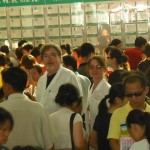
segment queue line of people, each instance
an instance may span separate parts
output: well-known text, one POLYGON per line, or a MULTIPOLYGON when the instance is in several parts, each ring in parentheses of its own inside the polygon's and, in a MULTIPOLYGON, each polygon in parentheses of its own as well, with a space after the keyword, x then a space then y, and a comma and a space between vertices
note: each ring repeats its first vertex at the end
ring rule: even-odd
MULTIPOLYGON (((123 63, 127 62, 127 58, 123 52, 115 47, 108 50, 107 58, 100 56, 94 56, 93 46, 89 43, 85 43, 79 48, 80 64, 78 68, 77 60, 73 59, 67 55, 63 55, 63 60, 61 60, 61 50, 59 46, 52 44, 46 44, 41 47, 41 59, 47 72, 41 73, 35 85, 36 89, 36 92, 26 92, 29 83, 30 84, 34 82, 30 80, 31 70, 36 65, 34 61, 31 67, 22 68, 22 66, 18 67, 11 67, 2 71, 3 88, 7 101, 0 104, 0 107, 3 107, 11 113, 16 123, 16 125, 10 134, 10 138, 6 144, 10 149, 17 145, 27 145, 39 146, 45 149, 72 149, 72 142, 70 138, 69 120, 72 113, 75 112, 80 114, 83 116, 76 115, 74 119, 73 130, 73 140, 76 149, 90 149, 89 146, 95 149, 106 149, 106 147, 100 145, 105 143, 111 150, 119 150, 122 145, 122 141, 119 141, 122 136, 122 126, 126 131, 130 126, 126 124, 126 119, 129 111, 133 109, 141 109, 149 112, 150 108, 149 104, 145 103, 146 96, 149 90, 145 78, 142 73, 134 71, 129 71, 127 68, 123 70, 123 63), (115 72, 115 70, 123 71, 123 73, 119 73, 119 76, 113 78, 117 81, 111 82, 109 80, 109 76, 106 76, 107 68, 106 59, 115 72), (119 96, 117 95, 111 99, 111 91, 118 81, 122 83, 122 98, 123 99, 118 100, 119 96), (86 76, 81 82, 81 77, 79 77, 75 72, 79 71, 80 66, 86 76), (45 122, 45 129, 42 130, 43 126, 40 122, 44 118, 48 118, 49 122, 45 122), (100 135, 102 127, 106 127, 104 138, 100 135), (66 58, 74 61, 72 66, 70 61, 66 62, 66 58), (31 106, 32 110, 37 108, 38 111, 30 110, 29 103, 35 107, 31 106), (43 117, 38 114, 40 109, 42 111, 43 117), (12 74, 12 78, 8 79, 8 73, 12 74), (34 135, 31 139, 26 137, 28 135, 34 135), (15 108, 15 105, 22 108, 22 110, 15 108), (106 118, 108 112, 113 114, 107 117, 106 118), (83 85, 83 80, 89 83, 83 85), (43 108, 40 108, 38 103, 42 104, 43 108), (23 126, 19 121, 24 120, 23 126), (100 141, 102 137, 105 142, 100 141), (36 102, 32 102, 28 99, 31 99, 36 102), (17 100, 16 102, 12 100, 13 98, 17 100), (126 102, 121 100, 126 98, 126 102), (120 117, 120 121, 115 119, 120 117), (24 100, 20 103, 19 99, 24 100), (24 105, 28 106, 28 108, 22 106, 24 105), (24 136, 20 137, 22 132, 24 136), (126 75, 123 79, 124 72, 126 75), (102 110, 104 106, 106 110, 102 110), (117 130, 113 129, 117 126, 117 130), (42 131, 38 131, 40 127, 42 131), (27 132, 27 128, 31 133, 27 132), (46 134, 46 130, 50 132, 46 134), (117 138, 113 136, 117 134, 117 138), (113 102, 110 100, 116 100, 113 102), (37 120, 37 126, 35 126, 37 120), (43 136, 43 140, 40 138, 43 136), (15 78, 18 80, 13 80, 15 78), (16 113, 17 110, 19 114, 16 113)), ((27 51, 22 47, 23 58, 30 58, 30 51, 28 46, 27 51)))

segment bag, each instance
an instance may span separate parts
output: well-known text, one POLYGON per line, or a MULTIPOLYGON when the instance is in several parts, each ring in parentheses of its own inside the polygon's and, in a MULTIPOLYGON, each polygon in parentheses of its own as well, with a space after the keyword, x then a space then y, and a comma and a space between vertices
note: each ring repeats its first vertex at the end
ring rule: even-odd
POLYGON ((71 140, 72 146, 72 150, 75 150, 75 147, 73 139, 73 124, 76 113, 72 113, 71 117, 70 118, 70 128, 71 140))

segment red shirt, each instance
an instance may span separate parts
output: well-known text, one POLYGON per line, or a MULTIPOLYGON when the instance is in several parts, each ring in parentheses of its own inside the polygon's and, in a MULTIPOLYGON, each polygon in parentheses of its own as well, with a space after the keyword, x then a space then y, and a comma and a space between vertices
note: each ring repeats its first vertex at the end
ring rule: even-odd
POLYGON ((128 57, 128 61, 130 65, 131 70, 137 70, 137 69, 139 63, 142 59, 142 54, 139 48, 129 48, 125 50, 125 53, 128 57))

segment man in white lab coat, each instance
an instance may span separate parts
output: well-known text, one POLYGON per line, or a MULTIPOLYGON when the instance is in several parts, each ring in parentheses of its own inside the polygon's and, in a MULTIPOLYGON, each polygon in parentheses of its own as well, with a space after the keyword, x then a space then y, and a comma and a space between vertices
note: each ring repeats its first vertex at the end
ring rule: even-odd
POLYGON ((44 75, 40 77, 37 87, 36 100, 41 103, 44 107, 49 113, 50 114, 56 112, 59 108, 60 107, 59 105, 55 103, 55 97, 57 93, 60 86, 65 83, 71 83, 75 85, 80 91, 80 95, 82 96, 82 89, 80 84, 75 74, 71 71, 61 66, 61 51, 60 47, 52 43, 51 44, 47 44, 42 47, 41 50, 41 55, 42 59, 47 71, 46 71, 44 75))

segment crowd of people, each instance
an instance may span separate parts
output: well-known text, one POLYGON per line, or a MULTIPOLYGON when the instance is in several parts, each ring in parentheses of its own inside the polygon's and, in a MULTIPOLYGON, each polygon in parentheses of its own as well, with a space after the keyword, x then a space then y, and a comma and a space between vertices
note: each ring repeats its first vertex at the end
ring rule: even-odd
POLYGON ((41 44, 37 47, 34 47, 31 42, 24 40, 19 41, 18 47, 15 51, 15 56, 10 56, 10 51, 8 46, 4 45, 0 47, 0 149, 8 150, 86 150, 90 149, 99 150, 150 150, 150 144, 150 92, 150 44, 142 37, 140 36, 135 39, 135 47, 123 50, 121 40, 117 39, 112 40, 110 44, 104 51, 105 55, 95 55, 95 47, 90 43, 84 43, 79 47, 72 48, 69 44, 59 46, 53 43, 45 44, 41 44))

